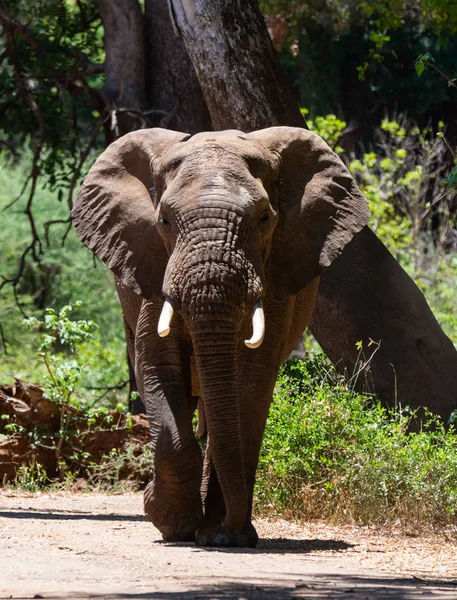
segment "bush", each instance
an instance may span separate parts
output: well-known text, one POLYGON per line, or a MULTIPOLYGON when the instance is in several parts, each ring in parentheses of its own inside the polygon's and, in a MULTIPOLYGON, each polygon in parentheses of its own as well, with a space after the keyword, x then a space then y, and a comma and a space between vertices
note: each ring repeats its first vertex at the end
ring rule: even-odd
POLYGON ((430 250, 426 248, 431 243, 439 251, 457 248, 456 214, 457 208, 457 189, 447 180, 453 165, 453 155, 445 136, 444 126, 441 122, 436 133, 429 128, 421 129, 403 115, 396 120, 384 119, 374 135, 374 151, 364 153, 362 158, 350 161, 349 168, 370 203, 371 215, 370 225, 397 258, 407 263, 412 259, 413 264, 430 250))
POLYGON ((300 519, 326 518, 337 521, 381 524, 399 520, 408 524, 446 526, 450 524, 457 525, 457 439, 453 428, 446 430, 441 422, 431 415, 419 433, 410 432, 408 428, 412 415, 406 407, 395 411, 385 409, 373 397, 362 395, 349 388, 322 356, 316 356, 310 361, 289 361, 282 368, 271 408, 260 459, 256 491, 257 508, 262 512, 300 519))

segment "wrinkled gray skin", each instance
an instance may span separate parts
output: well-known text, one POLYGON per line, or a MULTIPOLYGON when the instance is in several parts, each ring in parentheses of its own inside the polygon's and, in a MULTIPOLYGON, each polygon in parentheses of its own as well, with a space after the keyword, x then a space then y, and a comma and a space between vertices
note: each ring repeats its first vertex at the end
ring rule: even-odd
POLYGON ((124 315, 130 357, 134 365, 138 387, 147 409, 155 455, 155 475, 145 492, 145 512, 166 540, 193 540, 202 545, 255 546, 259 538, 251 522, 252 493, 262 437, 279 365, 288 357, 311 318, 320 275, 368 220, 368 205, 341 161, 318 136, 302 129, 279 127, 247 134, 234 131, 189 135, 160 129, 144 130, 128 134, 110 146, 95 163, 81 188, 72 216, 79 237, 113 270, 124 315), (251 337, 254 304, 261 298, 265 312, 265 337, 259 348, 249 349, 243 342, 251 337), (156 331, 164 299, 174 307, 169 336, 161 338, 156 331), (198 403, 201 435, 205 422, 208 438, 204 460, 192 428, 192 417, 198 403))

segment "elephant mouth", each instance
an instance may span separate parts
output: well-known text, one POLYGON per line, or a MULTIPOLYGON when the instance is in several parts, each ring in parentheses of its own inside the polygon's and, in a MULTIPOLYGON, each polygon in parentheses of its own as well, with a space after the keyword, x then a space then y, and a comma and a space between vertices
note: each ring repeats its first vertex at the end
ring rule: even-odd
MULTIPOLYGON (((262 300, 258 298, 254 306, 252 314, 252 334, 250 338, 244 341, 247 348, 256 349, 262 344, 265 334, 265 318, 262 300)), ((159 336, 163 338, 168 336, 171 330, 171 325, 174 312, 173 306, 169 300, 165 298, 161 313, 159 318, 157 330, 159 336)))

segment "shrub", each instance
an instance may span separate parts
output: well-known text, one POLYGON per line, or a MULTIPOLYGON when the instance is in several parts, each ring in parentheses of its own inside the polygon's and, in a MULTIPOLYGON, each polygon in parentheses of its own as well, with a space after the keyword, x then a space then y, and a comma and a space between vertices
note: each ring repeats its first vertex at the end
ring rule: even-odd
POLYGON ((374 135, 375 151, 364 153, 362 158, 353 160, 349 164, 349 168, 370 203, 371 215, 370 225, 392 252, 401 260, 415 259, 427 253, 430 241, 439 250, 457 246, 456 218, 457 202, 457 189, 447 180, 452 167, 453 151, 446 139, 444 124, 440 123, 438 131, 434 132, 430 127, 421 129, 401 114, 397 120, 384 119, 374 135), (405 248, 410 257, 405 256, 405 248))
POLYGON ((399 520, 409 524, 446 526, 450 524, 457 525, 457 439, 452 427, 448 430, 431 415, 419 433, 410 432, 408 428, 412 414, 405 408, 396 411, 383 408, 375 398, 357 393, 348 386, 322 356, 316 356, 310 361, 288 361, 281 370, 267 425, 260 460, 256 491, 257 507, 261 512, 302 519, 325 518, 340 521, 380 524, 399 520))

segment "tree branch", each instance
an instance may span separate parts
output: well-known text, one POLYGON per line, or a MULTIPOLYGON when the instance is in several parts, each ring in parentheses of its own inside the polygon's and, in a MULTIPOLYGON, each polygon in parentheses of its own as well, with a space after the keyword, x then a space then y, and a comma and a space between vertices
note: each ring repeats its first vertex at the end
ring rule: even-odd
MULTIPOLYGON (((40 42, 31 32, 28 26, 24 24, 16 18, 11 15, 6 11, 0 7, 0 23, 2 24, 10 30, 22 36, 35 50, 39 56, 44 56, 45 52, 40 42)), ((75 47, 62 45, 59 50, 65 55, 77 59, 84 67, 84 74, 100 73, 104 72, 104 63, 93 63, 82 51, 75 47)))

